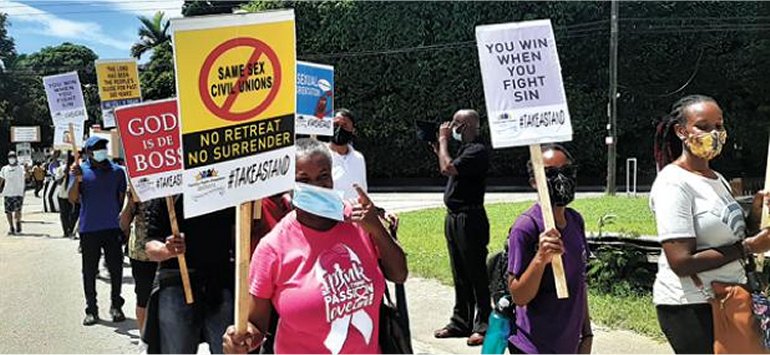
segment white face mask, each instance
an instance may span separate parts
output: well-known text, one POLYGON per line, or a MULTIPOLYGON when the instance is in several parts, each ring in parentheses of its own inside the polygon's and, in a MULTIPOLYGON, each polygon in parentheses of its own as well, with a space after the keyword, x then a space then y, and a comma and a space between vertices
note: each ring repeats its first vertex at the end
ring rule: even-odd
POLYGON ((453 139, 459 142, 462 142, 462 134, 459 132, 457 127, 455 127, 452 131, 452 135, 453 139))
POLYGON ((17 159, 15 158, 8 158, 8 163, 11 165, 16 165, 17 163, 17 159))

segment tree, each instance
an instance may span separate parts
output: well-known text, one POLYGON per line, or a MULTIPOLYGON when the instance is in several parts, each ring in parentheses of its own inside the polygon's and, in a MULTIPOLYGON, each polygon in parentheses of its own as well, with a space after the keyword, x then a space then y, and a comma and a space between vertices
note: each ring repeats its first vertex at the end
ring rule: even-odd
MULTIPOLYGON (((461 108, 477 108, 486 122, 485 105, 474 32, 477 25, 549 18, 553 24, 574 132, 570 148, 581 166, 580 183, 603 187, 606 174, 606 114, 608 79, 609 3, 598 1, 565 2, 507 1, 464 2, 460 1, 442 2, 273 1, 255 0, 245 7, 249 12, 293 7, 296 17, 298 59, 335 66, 335 107, 348 107, 356 113, 359 136, 355 146, 366 154, 370 179, 438 177, 434 157, 414 138, 414 119, 441 121, 450 119, 453 112, 461 108)), ((653 121, 665 115, 673 102, 686 94, 701 93, 716 97, 724 109, 730 136, 728 146, 714 165, 727 176, 762 176, 770 110, 770 82, 761 79, 770 75, 770 65, 764 64, 770 52, 770 38, 763 34, 770 15, 770 3, 758 2, 620 2, 618 149, 618 169, 622 178, 627 156, 639 158, 640 184, 650 183, 656 172, 652 159, 653 121)), ((506 184, 527 185, 525 164, 529 154, 524 148, 493 151, 490 176, 504 178, 506 184)), ((482 125, 482 135, 488 140, 488 128, 482 125)))
POLYGON ((139 16, 138 18, 143 26, 139 28, 138 33, 140 40, 131 47, 131 55, 136 58, 139 59, 144 53, 170 41, 170 36, 168 32, 170 24, 168 20, 164 18, 164 12, 160 11, 155 13, 152 19, 145 16, 139 16))
POLYGON ((205 15, 216 14, 227 14, 232 13, 233 9, 236 9, 249 2, 248 0, 234 1, 229 1, 221 0, 223 1, 203 0, 185 0, 182 9, 182 13, 185 17, 205 15))
POLYGON ((18 84, 15 88, 12 100, 12 116, 17 121, 26 124, 36 124, 50 129, 51 121, 47 100, 42 82, 42 77, 71 71, 77 71, 81 82, 89 120, 85 123, 88 126, 101 120, 100 101, 96 84, 96 76, 94 62, 98 57, 90 48, 66 42, 57 46, 44 47, 38 52, 28 55, 21 55, 13 64, 13 71, 18 79, 18 84))
POLYGON ((167 42, 155 48, 150 60, 140 73, 140 79, 143 92, 143 98, 146 100, 155 100, 175 97, 175 82, 173 56, 173 51, 171 45, 167 42))

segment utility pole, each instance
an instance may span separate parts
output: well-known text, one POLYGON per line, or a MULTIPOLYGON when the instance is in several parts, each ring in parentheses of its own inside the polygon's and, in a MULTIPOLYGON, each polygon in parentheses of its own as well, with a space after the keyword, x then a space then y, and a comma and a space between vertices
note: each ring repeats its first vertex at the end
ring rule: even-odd
POLYGON ((618 0, 611 0, 610 40, 609 71, 609 91, 607 137, 606 142, 608 148, 607 175, 607 181, 606 194, 610 196, 614 196, 616 192, 616 157, 617 135, 617 60, 618 38, 618 0))

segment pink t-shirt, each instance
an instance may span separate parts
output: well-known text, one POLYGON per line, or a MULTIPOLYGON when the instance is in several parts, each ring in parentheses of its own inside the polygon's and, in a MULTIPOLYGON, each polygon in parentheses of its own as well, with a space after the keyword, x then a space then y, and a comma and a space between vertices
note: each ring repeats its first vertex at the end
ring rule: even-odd
POLYGON ((274 349, 276 353, 338 354, 342 353, 375 354, 380 353, 379 340, 379 310, 385 288, 385 279, 379 267, 377 251, 370 237, 360 226, 350 223, 339 223, 329 231, 321 232, 302 225, 296 220, 296 212, 291 212, 257 245, 250 266, 250 292, 253 296, 264 299, 270 299, 280 317, 276 334, 274 349))

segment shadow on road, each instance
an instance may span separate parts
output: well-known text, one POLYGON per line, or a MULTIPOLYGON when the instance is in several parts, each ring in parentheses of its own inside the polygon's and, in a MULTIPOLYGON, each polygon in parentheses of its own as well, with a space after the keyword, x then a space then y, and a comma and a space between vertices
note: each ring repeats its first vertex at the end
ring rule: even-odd
POLYGON ((21 238, 61 238, 57 236, 53 236, 49 234, 48 234, 26 233, 17 233, 19 234, 9 235, 10 237, 21 238))
POLYGON ((110 328, 113 328, 115 333, 122 335, 127 337, 133 341, 137 341, 136 344, 141 340, 140 336, 130 333, 132 332, 138 334, 138 329, 136 326, 136 320, 133 318, 129 318, 127 317, 125 321, 119 323, 115 323, 108 320, 100 319, 98 325, 103 326, 110 328))

